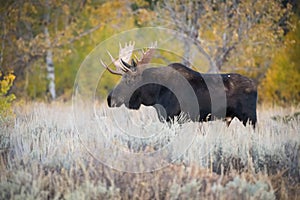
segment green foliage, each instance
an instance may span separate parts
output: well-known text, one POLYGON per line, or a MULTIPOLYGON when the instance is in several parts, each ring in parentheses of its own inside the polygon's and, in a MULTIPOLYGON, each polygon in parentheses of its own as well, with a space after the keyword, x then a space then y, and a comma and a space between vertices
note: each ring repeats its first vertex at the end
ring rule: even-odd
POLYGON ((246 199, 250 197, 254 197, 257 199, 275 199, 275 196, 273 192, 274 192, 267 183, 261 181, 257 181, 254 183, 250 183, 238 177, 235 177, 235 178, 224 186, 218 186, 216 185, 211 189, 215 192, 221 196, 225 195, 229 190, 231 193, 230 197, 231 196, 234 200, 236 196, 236 198, 246 199))
POLYGON ((44 65, 43 61, 41 60, 36 61, 31 67, 25 70, 26 76, 25 82, 26 86, 24 88, 26 93, 26 97, 31 100, 36 100, 40 98, 44 98, 46 101, 46 94, 47 86, 48 82, 46 76, 46 71, 43 65, 44 65))
POLYGON ((12 111, 11 106, 12 101, 16 98, 14 94, 8 94, 8 92, 12 86, 14 81, 15 77, 12 73, 8 73, 7 75, 3 75, 1 71, 0 72, 0 122, 1 122, 6 119, 6 117, 12 115, 12 111))
MULTIPOLYGON (((130 15, 130 14, 125 1, 109 1, 97 6, 88 5, 82 12, 83 17, 88 25, 88 26, 93 27, 102 22, 100 27, 92 33, 85 36, 72 44, 72 48, 64 47, 71 52, 63 58, 55 57, 56 69, 56 83, 58 96, 63 95, 65 99, 70 99, 73 88, 74 81, 81 64, 91 51, 100 43, 106 39, 119 32, 135 27, 134 21, 134 17, 130 15), (119 16, 126 16, 126 20, 122 17, 119 16)), ((119 78, 105 73, 101 79, 99 87, 97 87, 97 93, 102 99, 110 90, 119 78)), ((91 69, 95 67, 102 67, 99 60, 95 60, 90 63, 91 69)), ((107 47, 107 49, 114 48, 116 47, 107 47)))
POLYGON ((285 45, 277 51, 276 55, 264 79, 260 88, 260 99, 266 102, 276 103, 280 105, 295 104, 299 104, 300 100, 300 62, 299 58, 300 52, 300 22, 298 17, 293 20, 296 21, 296 27, 294 30, 287 34, 286 39, 285 45))

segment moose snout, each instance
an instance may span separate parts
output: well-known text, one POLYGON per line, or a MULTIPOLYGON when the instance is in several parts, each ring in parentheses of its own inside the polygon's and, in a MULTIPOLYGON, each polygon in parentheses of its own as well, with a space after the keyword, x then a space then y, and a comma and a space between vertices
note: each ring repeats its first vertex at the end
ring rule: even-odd
POLYGON ((112 97, 112 93, 110 93, 107 98, 107 103, 109 107, 120 107, 122 105, 123 101, 113 96, 112 97))
POLYGON ((109 107, 112 107, 111 102, 111 94, 109 94, 107 98, 107 102, 109 107))

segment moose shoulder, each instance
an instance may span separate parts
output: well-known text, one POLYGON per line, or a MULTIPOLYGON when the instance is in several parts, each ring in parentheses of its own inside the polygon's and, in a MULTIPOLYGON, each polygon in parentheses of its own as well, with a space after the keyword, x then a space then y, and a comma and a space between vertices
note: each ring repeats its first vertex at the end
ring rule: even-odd
MULTIPOLYGON (((165 67, 145 67, 146 61, 150 61, 148 57, 152 52, 154 48, 149 48, 148 52, 144 52, 142 59, 135 62, 133 59, 131 64, 128 64, 130 56, 127 56, 127 60, 123 60, 121 56, 116 62, 112 59, 118 71, 114 71, 106 66, 102 61, 102 64, 112 73, 122 75, 122 79, 110 93, 108 96, 107 101, 109 107, 118 107, 123 104, 130 109, 138 109, 142 104, 146 106, 154 106, 158 113, 159 119, 168 121, 173 119, 183 113, 190 117, 191 111, 197 109, 198 116, 190 118, 194 121, 204 121, 222 117, 229 119, 236 117, 246 125, 248 121, 255 127, 257 119, 256 114, 257 91, 256 86, 252 80, 244 76, 235 73, 229 74, 205 74, 197 72, 179 63, 173 63, 165 67), (219 94, 211 94, 209 87, 214 89, 214 93, 224 93, 226 100, 224 105, 220 105, 220 109, 224 110, 223 115, 212 115, 212 98, 217 97, 219 94), (188 90, 188 86, 193 92, 195 97, 193 100, 196 104, 195 108, 188 107, 188 109, 181 105, 190 105, 192 100, 184 93, 188 90)), ((127 51, 134 46, 129 45, 124 47, 127 51)))

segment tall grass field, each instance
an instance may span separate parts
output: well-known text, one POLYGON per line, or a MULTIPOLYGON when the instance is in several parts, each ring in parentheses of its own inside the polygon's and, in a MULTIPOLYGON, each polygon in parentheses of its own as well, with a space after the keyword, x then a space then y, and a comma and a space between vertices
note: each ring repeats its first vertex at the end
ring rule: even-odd
POLYGON ((222 120, 202 123, 190 122, 179 124, 177 122, 167 123, 160 122, 154 109, 145 107, 137 111, 131 111, 123 107, 111 109, 103 105, 95 106, 94 112, 90 115, 84 107, 74 113, 71 105, 59 103, 46 104, 40 103, 32 103, 21 106, 17 104, 14 108, 15 118, 1 122, 0 133, 0 199, 300 199, 300 109, 295 107, 285 108, 259 106, 258 111, 258 123, 255 131, 250 125, 245 127, 235 118, 229 127, 222 120))

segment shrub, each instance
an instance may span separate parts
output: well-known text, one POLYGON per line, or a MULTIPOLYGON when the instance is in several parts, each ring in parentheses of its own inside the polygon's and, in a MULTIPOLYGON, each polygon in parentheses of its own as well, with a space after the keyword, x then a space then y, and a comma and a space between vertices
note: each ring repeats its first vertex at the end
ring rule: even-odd
POLYGON ((260 95, 259 99, 265 102, 274 103, 282 106, 286 106, 292 104, 298 105, 300 100, 300 90, 299 92, 300 84, 300 63, 299 59, 300 47, 300 22, 298 18, 293 20, 297 21, 294 31, 293 30, 287 34, 286 39, 285 45, 277 52, 273 62, 267 72, 266 76, 262 82, 260 86, 260 95))
POLYGON ((13 114, 11 106, 11 105, 13 101, 16 98, 14 94, 8 94, 11 87, 12 87, 15 77, 12 72, 9 73, 5 75, 0 71, 0 122, 6 121, 7 117, 14 115, 13 114))

